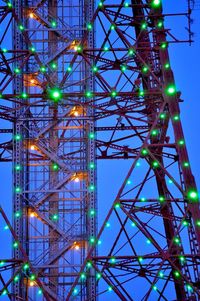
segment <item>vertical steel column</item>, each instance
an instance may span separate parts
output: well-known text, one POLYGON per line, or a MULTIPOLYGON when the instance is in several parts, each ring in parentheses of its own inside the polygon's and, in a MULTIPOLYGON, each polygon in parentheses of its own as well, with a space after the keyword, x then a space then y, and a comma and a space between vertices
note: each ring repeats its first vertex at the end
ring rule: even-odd
MULTIPOLYGON (((14 103, 12 107, 16 110, 15 113, 15 122, 13 125, 13 162, 12 166, 13 172, 13 224, 16 235, 19 239, 19 242, 13 241, 13 247, 16 242, 17 243, 21 243, 24 249, 28 252, 28 246, 26 242, 27 234, 27 225, 26 227, 27 219, 26 212, 25 195, 24 191, 26 186, 25 185, 26 169, 27 165, 25 164, 26 156, 25 143, 24 145, 23 137, 27 134, 24 128, 25 121, 23 122, 19 121, 20 116, 24 115, 24 109, 22 108, 20 103, 14 103), (20 171, 16 173, 17 167, 18 167, 20 171), (19 218, 15 218, 18 213, 19 218), (22 170, 22 165, 25 167, 22 170)), ((13 23, 12 32, 12 36, 15 37, 12 41, 13 45, 13 48, 17 56, 17 52, 23 49, 26 49, 26 45, 25 45, 18 27, 16 25, 15 20, 13 23)), ((13 294, 22 298, 25 300, 27 293, 27 287, 23 277, 21 277, 20 281, 13 283, 13 294)), ((15 7, 15 11, 16 17, 23 24, 22 18, 23 14, 22 9, 26 3, 22 0, 16 0, 12 3, 15 7)), ((13 94, 21 95, 23 91, 23 81, 19 78, 15 78, 13 82, 13 94)), ((13 250, 13 257, 17 259, 21 259, 21 253, 18 247, 14 247, 13 250)), ((13 64, 13 68, 17 68, 17 59, 13 64)), ((20 98, 19 101, 24 102, 20 98)))
MULTIPOLYGON (((88 125, 88 129, 87 138, 94 136, 92 139, 88 139, 87 156, 88 175, 90 194, 88 206, 88 211, 90 212, 94 211, 94 215, 88 214, 87 217, 88 240, 89 242, 91 237, 96 238, 97 234, 97 221, 96 223, 97 215, 97 197, 96 174, 96 160, 95 139, 95 109, 91 106, 87 106, 87 115, 90 116, 88 125), (94 190, 90 188, 94 186, 94 190)), ((90 23, 93 18, 94 12, 94 1, 85 0, 84 14, 85 18, 85 26, 87 27, 91 24, 92 30, 88 32, 87 43, 87 48, 91 49, 95 49, 95 25, 90 23)), ((97 292, 97 287, 95 275, 94 270, 92 270, 89 277, 88 281, 87 290, 87 299, 93 301, 97 300, 96 296, 97 292)), ((87 81, 86 91, 93 91, 95 94, 95 79, 93 75, 91 66, 93 67, 95 64, 94 58, 90 61, 91 65, 86 64, 87 76, 88 80, 87 81)), ((96 248, 93 253, 93 256, 96 256, 96 248)), ((93 105, 95 105, 95 101, 93 99, 93 105)), ((91 54, 94 55, 94 52, 91 54)))
MULTIPOLYGON (((48 49, 50 58, 58 51, 58 42, 57 44, 58 38, 54 31, 49 31, 48 36, 49 42, 48 49)), ((53 128, 49 130, 49 147, 54 150, 55 154, 58 155, 58 149, 59 145, 58 136, 58 131, 53 128)), ((52 257, 58 252, 59 247, 57 246, 53 248, 52 247, 59 238, 59 234, 54 231, 49 226, 49 236, 51 237, 49 243, 49 247, 50 251, 49 256, 52 257)), ((58 214, 59 210, 59 193, 54 193, 51 197, 49 201, 49 209, 50 213, 49 218, 51 219, 51 214, 58 214)), ((58 277, 59 271, 59 267, 49 270, 52 276, 51 281, 52 279, 53 286, 50 282, 50 287, 52 286, 52 289, 56 296, 58 291, 58 287, 59 281, 58 277)), ((57 12, 58 10, 58 0, 49 0, 48 3, 48 10, 49 16, 54 16, 56 21, 58 16, 57 12)), ((58 172, 52 169, 52 165, 55 162, 52 162, 49 167, 49 176, 50 188, 53 189, 56 182, 58 176, 58 172)), ((53 122, 58 123, 58 111, 57 104, 53 104, 49 106, 49 115, 52 116, 53 122)), ((56 71, 52 75, 52 81, 57 84, 58 81, 58 75, 56 71)), ((57 260, 54 265, 59 265, 57 260)), ((57 64, 57 60, 55 60, 54 63, 57 64)))

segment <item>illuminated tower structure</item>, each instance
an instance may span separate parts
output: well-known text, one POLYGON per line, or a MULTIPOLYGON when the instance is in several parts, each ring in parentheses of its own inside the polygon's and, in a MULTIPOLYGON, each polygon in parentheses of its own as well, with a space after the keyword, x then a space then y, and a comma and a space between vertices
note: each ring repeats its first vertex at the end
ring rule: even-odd
MULTIPOLYGON (((1 67, 2 75, 1 90, 2 96, 1 117, 13 122, 13 140, 1 145, 3 150, 1 161, 13 161, 14 185, 13 218, 14 261, 5 260, 5 266, 12 266, 14 273, 8 283, 1 279, 2 285, 1 292, 15 299, 17 295, 25 300, 85 300, 89 301, 174 300, 179 301, 200 300, 199 248, 200 244, 200 215, 197 189, 191 169, 182 128, 179 104, 181 93, 177 90, 169 58, 168 47, 175 42, 191 42, 191 12, 193 1, 186 1, 189 10, 185 13, 164 13, 160 0, 100 1, 95 10, 92 1, 53 1, 15 1, 13 5, 9 2, 0 10, 5 31, 1 35, 1 67), (115 166, 116 173, 121 174, 121 168, 129 163, 130 168, 125 178, 121 178, 121 184, 113 204, 106 195, 110 209, 97 235, 96 218, 98 214, 96 199, 97 184, 96 177, 96 159, 119 160, 115 166), (165 26, 165 19, 170 16, 187 18, 189 37, 187 41, 175 37, 165 26), (13 18, 13 48, 7 50, 5 46, 6 36, 11 34, 9 16, 13 18), (96 44, 93 37, 97 27, 96 44)), ((108 184, 105 174, 105 191, 108 184)), ((3 219, 9 224, 2 210, 3 219)), ((99 199, 100 208, 104 207, 99 199)))
MULTIPOLYGON (((37 278, 41 278, 44 286, 42 290, 48 296, 48 300, 64 300, 66 294, 78 273, 87 253, 89 239, 96 236, 96 209, 95 174, 94 119, 93 108, 84 107, 88 91, 94 91, 94 83, 90 75, 91 70, 79 54, 80 42, 83 38, 87 29, 86 25, 92 18, 94 11, 94 1, 63 1, 52 0, 46 1, 23 1, 5 2, 1 12, 5 19, 2 23, 5 30, 2 36, 1 53, 2 79, 1 86, 2 98, 14 104, 11 109, 13 116, 13 138, 12 142, 13 150, 13 228, 18 240, 14 242, 14 259, 19 260, 23 257, 19 244, 30 259, 13 272, 18 275, 12 286, 12 294, 21 300, 35 300, 41 296, 41 287, 38 291, 37 278), (11 34, 13 39, 11 47, 7 50, 8 41, 11 34), (34 266, 34 274, 30 267, 34 266)), ((84 292, 79 300, 85 300, 86 296, 95 295, 95 284, 93 274, 89 280, 83 281, 84 292)), ((94 31, 91 31, 85 43, 90 49, 94 47, 94 31)))

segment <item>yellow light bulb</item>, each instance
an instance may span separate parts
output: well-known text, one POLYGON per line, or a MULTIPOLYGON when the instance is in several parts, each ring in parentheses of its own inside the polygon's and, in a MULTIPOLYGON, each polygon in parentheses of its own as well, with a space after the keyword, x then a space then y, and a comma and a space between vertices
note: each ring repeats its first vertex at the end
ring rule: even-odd
POLYGON ((74 117, 75 115, 76 117, 80 115, 79 114, 78 111, 75 111, 74 113, 74 117))

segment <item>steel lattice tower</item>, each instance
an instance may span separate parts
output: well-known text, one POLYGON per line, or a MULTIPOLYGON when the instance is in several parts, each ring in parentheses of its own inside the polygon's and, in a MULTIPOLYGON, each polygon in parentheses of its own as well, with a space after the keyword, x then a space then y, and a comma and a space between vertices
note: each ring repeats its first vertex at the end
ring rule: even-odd
MULTIPOLYGON (((0 213, 13 239, 13 258, 0 260, 0 271, 7 273, 6 277, 0 276, 1 295, 6 295, 11 300, 64 300, 101 301, 164 300, 179 301, 200 300, 199 248, 200 244, 200 215, 197 189, 190 165, 182 125, 179 105, 181 93, 177 91, 169 58, 168 46, 175 42, 191 42, 191 13, 193 1, 187 1, 187 13, 175 13, 168 15, 187 17, 189 37, 188 41, 177 39, 163 23, 168 16, 164 11, 160 0, 100 1, 95 9, 95 1, 83 0, 68 0, 30 1, 16 0, 12 3, 3 1, 0 7, 0 23, 3 29, 0 34, 1 47, 0 56, 0 87, 1 95, 0 118, 13 123, 13 129, 1 130, 4 135, 12 133, 12 139, 1 144, 1 162, 13 161, 13 227, 9 222, 2 208, 0 213), (97 186, 96 172, 97 160, 117 160, 116 172, 120 174, 123 166, 130 162, 128 174, 122 180, 113 204, 108 200, 110 207, 99 231, 97 231, 97 186), (13 39, 12 46, 7 43, 11 34, 13 39)), ((105 174, 105 192, 108 185, 105 174)))

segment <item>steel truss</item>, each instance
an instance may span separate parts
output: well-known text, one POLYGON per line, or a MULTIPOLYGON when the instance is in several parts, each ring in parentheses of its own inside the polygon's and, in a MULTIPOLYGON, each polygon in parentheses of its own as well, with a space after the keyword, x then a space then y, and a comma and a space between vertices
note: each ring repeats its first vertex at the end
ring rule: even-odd
MULTIPOLYGON (((189 25, 189 40, 178 39, 163 24, 169 14, 163 13, 161 1, 100 1, 95 12, 92 1, 53 1, 26 2, 18 1, 1 7, 1 23, 7 24, 1 39, 1 45, 9 34, 9 27, 13 22, 14 47, 7 51, 2 45, 0 66, 2 74, 0 87, 2 95, 1 118, 14 124, 13 129, 0 130, 4 135, 12 132, 13 139, 2 144, 1 162, 13 160, 14 178, 14 228, 13 232, 15 245, 14 254, 15 266, 5 259, 6 266, 11 267, 14 272, 8 284, 1 278, 2 286, 1 293, 7 293, 11 301, 14 295, 26 300, 39 300, 41 293, 43 300, 115 300, 137 300, 200 300, 199 274, 200 216, 197 190, 190 166, 181 121, 179 104, 181 93, 177 91, 169 59, 168 46, 172 43, 191 42, 192 33, 189 25), (132 164, 97 235, 96 230, 97 205, 96 200, 96 159, 131 159, 132 164), (20 281, 13 281, 17 271, 20 281), (24 272, 24 265, 28 261, 29 267, 24 272), (94 39, 95 27, 97 31, 96 45, 94 39), (137 168, 142 163, 142 170, 137 168), (106 243, 102 249, 101 242, 106 243), (10 291, 10 283, 14 283, 10 291)), ((192 1, 188 1, 188 12, 169 15, 187 17, 190 26, 192 1)))

